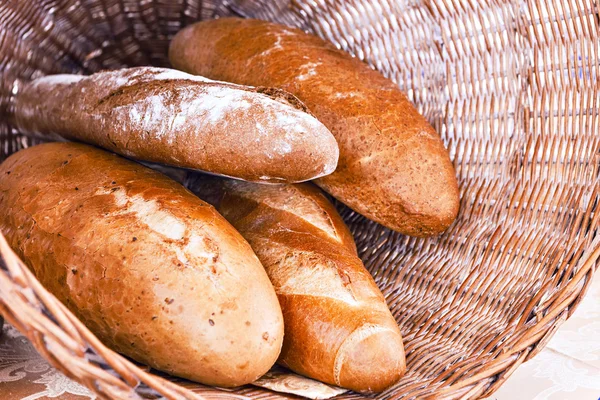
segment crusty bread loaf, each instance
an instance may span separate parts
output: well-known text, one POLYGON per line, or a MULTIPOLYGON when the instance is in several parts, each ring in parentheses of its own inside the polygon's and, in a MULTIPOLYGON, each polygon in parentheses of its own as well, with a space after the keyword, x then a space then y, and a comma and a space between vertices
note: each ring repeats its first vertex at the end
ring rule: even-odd
POLYGON ((269 186, 190 174, 187 186, 214 204, 217 208, 248 241, 264 266, 274 286, 282 308, 285 326, 284 342, 279 362, 299 373, 322 381, 362 392, 378 392, 395 383, 405 372, 405 362, 402 338, 397 324, 386 305, 384 298, 357 255, 352 236, 334 207, 316 187, 310 184, 269 186))
POLYGON ((174 70, 148 67, 138 67, 97 73, 88 77, 77 75, 56 75, 39 78, 21 88, 16 97, 14 121, 21 131, 42 134, 60 134, 63 138, 90 143, 136 159, 201 170, 251 181, 280 182, 296 182, 311 179, 331 173, 336 167, 339 151, 336 141, 324 125, 310 115, 306 107, 295 97, 278 89, 266 88, 253 88, 213 81, 174 70))
POLYGON ((0 229, 13 249, 32 270, 43 285, 70 309, 107 345, 143 363, 175 375, 212 385, 235 386, 251 382, 267 371, 277 359, 282 344, 283 322, 279 304, 264 269, 248 244, 232 226, 210 206, 164 175, 118 156, 83 144, 54 143, 36 146, 12 155, 0 167, 0 229))
POLYGON ((440 233, 448 227, 458 214, 459 195, 453 166, 439 136, 395 84, 364 63, 319 38, 295 29, 264 21, 234 18, 223 18, 190 25, 178 33, 172 41, 169 54, 172 65, 187 72, 242 84, 277 86, 299 97, 330 130, 336 138, 340 147, 340 157, 337 170, 332 174, 317 180, 318 185, 358 212, 388 227, 409 235, 424 236, 440 233))

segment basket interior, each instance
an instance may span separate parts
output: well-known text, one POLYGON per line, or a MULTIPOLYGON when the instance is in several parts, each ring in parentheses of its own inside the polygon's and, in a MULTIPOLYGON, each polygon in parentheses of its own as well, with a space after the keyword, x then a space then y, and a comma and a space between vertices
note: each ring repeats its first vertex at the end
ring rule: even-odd
MULTIPOLYGON (((227 15, 261 18, 296 26, 326 38, 366 62, 396 82, 440 133, 453 159, 461 187, 461 212, 452 227, 440 237, 417 239, 394 233, 338 204, 356 240, 360 255, 381 289, 404 335, 409 373, 380 398, 449 398, 486 396, 493 392, 517 366, 540 349, 561 321, 571 313, 587 287, 595 265, 600 142, 599 23, 597 4, 590 0, 507 1, 427 0, 284 0, 270 1, 144 0, 11 0, 0 2, 0 159, 37 141, 19 134, 5 120, 11 109, 11 98, 25 80, 52 73, 85 73, 136 65, 167 66, 168 40, 182 27, 198 20, 227 15)), ((278 396, 256 388, 242 388, 237 393, 252 396, 278 396)))

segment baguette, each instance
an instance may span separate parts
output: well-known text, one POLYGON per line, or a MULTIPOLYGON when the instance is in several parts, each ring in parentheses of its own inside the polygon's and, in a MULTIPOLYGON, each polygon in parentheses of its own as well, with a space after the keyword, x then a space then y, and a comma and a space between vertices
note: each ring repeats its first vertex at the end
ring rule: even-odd
POLYGON ((279 303, 264 269, 248 244, 232 226, 210 206, 164 175, 115 155, 82 144, 52 143, 36 146, 13 154, 0 167, 0 229, 13 249, 32 270, 41 283, 62 302, 108 346, 138 361, 171 374, 212 385, 235 386, 251 382, 266 372, 277 359, 282 344, 283 322, 279 303))
POLYGON ((194 169, 252 181, 275 182, 297 182, 315 178, 333 172, 336 166, 339 152, 336 141, 326 127, 308 113, 307 109, 297 98, 278 89, 266 88, 253 88, 213 81, 174 70, 149 67, 138 67, 98 73, 90 76, 70 75, 56 75, 39 78, 26 85, 16 95, 14 121, 18 129, 26 133, 51 136, 58 134, 67 139, 90 143, 120 154, 141 160, 194 169))
POLYGON ((445 230, 458 215, 459 193, 453 166, 439 136, 395 84, 364 63, 317 37, 307 34, 300 30, 264 21, 234 18, 222 18, 189 25, 176 35, 170 44, 169 57, 173 66, 184 71, 241 84, 277 86, 299 97, 330 130, 340 145, 340 157, 337 169, 333 174, 317 179, 317 184, 356 211, 392 229, 409 235, 422 236, 437 234, 445 230))
POLYGON ((264 266, 278 296, 284 316, 285 334, 279 363, 303 375, 360 392, 379 392, 396 382, 405 373, 405 360, 401 334, 398 327, 374 281, 358 257, 352 236, 334 207, 316 187, 310 184, 266 186, 245 182, 212 178, 192 174, 187 179, 186 185, 215 205, 218 210, 248 241, 264 266))

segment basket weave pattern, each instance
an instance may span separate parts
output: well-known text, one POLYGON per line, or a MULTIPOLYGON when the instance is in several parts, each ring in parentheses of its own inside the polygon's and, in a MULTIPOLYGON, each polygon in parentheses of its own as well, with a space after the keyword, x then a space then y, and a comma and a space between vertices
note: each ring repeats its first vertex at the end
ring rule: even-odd
MULTIPOLYGON (((169 40, 181 27, 198 20, 231 14, 272 20, 303 28, 329 40, 362 59, 398 83, 441 134, 454 161, 461 188, 461 213, 451 229, 438 238, 418 239, 396 234, 339 205, 356 239, 360 255, 381 288, 406 340, 408 374, 396 385, 379 398, 455 399, 491 395, 522 362, 535 355, 578 304, 590 283, 600 252, 600 241, 597 237, 600 163, 600 16, 596 0, 480 0, 331 0, 227 1, 219 3, 197 0, 0 0, 0 160, 38 140, 20 135, 3 120, 11 111, 11 98, 24 80, 47 74, 64 72, 85 73, 131 65, 167 65, 166 52, 169 40)), ((23 333, 52 364, 106 398, 150 398, 158 392, 168 398, 223 397, 277 398, 281 395, 248 386, 231 393, 184 382, 177 385, 140 368, 105 347, 33 277, 0 236, 0 312, 23 333)), ((346 393, 345 398, 361 397, 346 393)))

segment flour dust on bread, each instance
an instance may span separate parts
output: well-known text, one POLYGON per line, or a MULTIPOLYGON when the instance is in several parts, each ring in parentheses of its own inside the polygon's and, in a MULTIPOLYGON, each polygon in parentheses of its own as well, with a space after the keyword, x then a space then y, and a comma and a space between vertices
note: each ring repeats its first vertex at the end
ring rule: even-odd
POLYGON ((283 334, 283 319, 276 295, 263 267, 247 242, 214 208, 166 176, 116 155, 83 144, 51 142, 14 153, 0 165, 0 230, 16 253, 32 270, 40 282, 63 303, 109 347, 147 365, 174 375, 211 385, 236 386, 252 382, 269 370, 279 356, 283 334))
POLYGON ((336 141, 324 125, 319 122, 297 98, 279 89, 260 87, 256 88, 215 81, 171 69, 148 67, 137 67, 97 73, 90 76, 68 75, 56 75, 39 78, 25 85, 16 95, 14 121, 19 130, 33 134, 60 135, 67 139, 90 143, 132 158, 174 166, 195 169, 251 181, 272 182, 297 182, 315 178, 331 173, 337 164, 339 150, 336 141))
POLYGON ((405 371, 405 359, 401 334, 382 294, 358 257, 352 236, 334 207, 319 189, 310 184, 264 185, 210 177, 189 173, 186 186, 210 203, 247 239, 266 270, 278 296, 284 317, 285 333, 279 363, 303 375, 331 384, 362 392, 379 392, 398 381, 405 371))
POLYGON ((241 84, 274 86, 296 95, 332 132, 340 146, 340 158, 336 172, 315 181, 319 186, 361 214, 390 228, 409 235, 424 236, 438 234, 448 228, 457 216, 459 203, 459 193, 454 169, 442 140, 432 127, 394 83, 364 63, 321 39, 297 29, 265 21, 235 18, 223 18, 199 22, 186 27, 175 36, 170 45, 169 58, 173 67, 192 73, 241 84))

